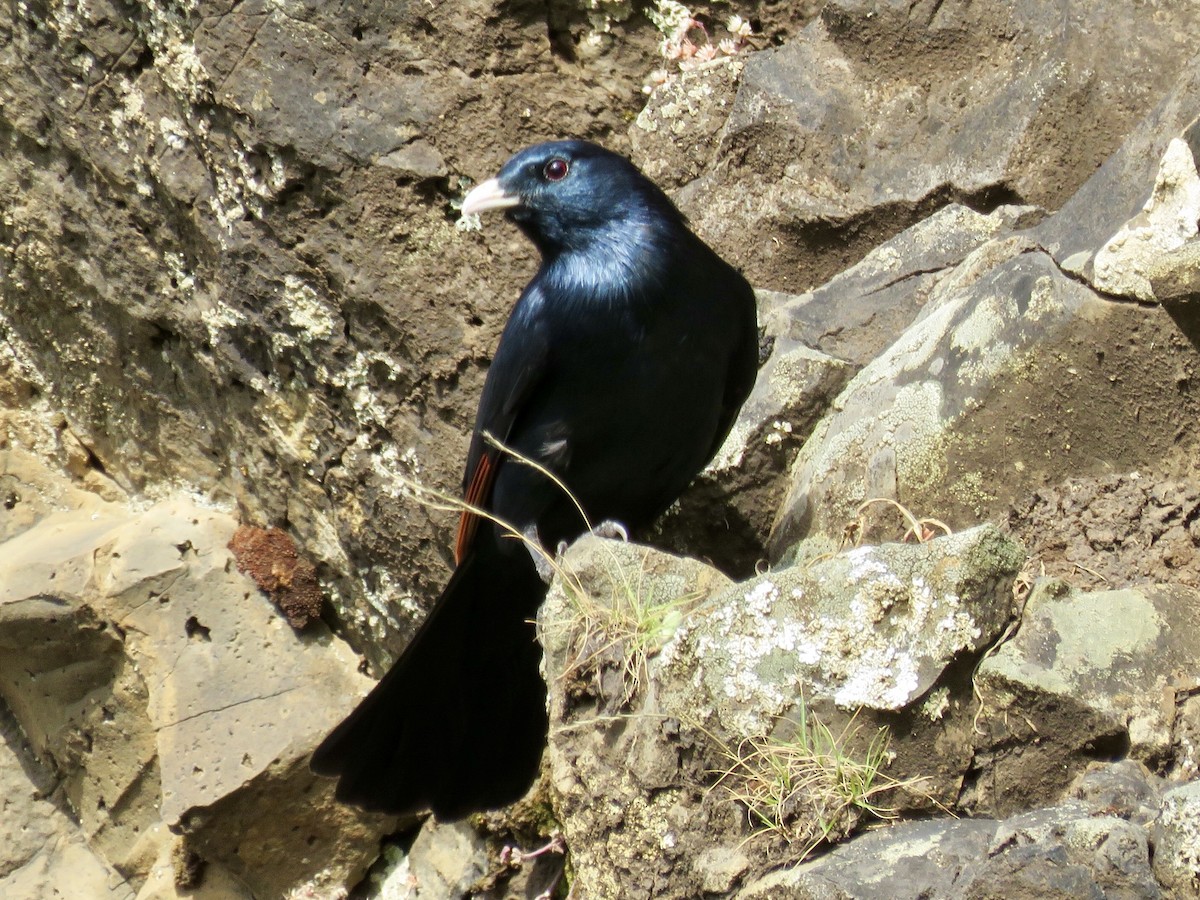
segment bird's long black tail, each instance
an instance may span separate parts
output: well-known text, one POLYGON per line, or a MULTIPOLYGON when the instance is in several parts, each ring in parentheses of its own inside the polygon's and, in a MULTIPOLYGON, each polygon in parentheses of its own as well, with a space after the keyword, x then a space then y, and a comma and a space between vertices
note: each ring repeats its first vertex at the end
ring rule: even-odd
POLYGON ((541 652, 532 622, 546 591, 527 552, 517 543, 503 548, 485 537, 461 563, 421 628, 401 657, 359 706, 327 737, 313 755, 311 765, 316 774, 339 777, 337 798, 376 812, 405 813, 431 808, 440 820, 457 819, 476 811, 503 806, 520 798, 535 780, 547 733, 546 692, 539 671, 541 652))

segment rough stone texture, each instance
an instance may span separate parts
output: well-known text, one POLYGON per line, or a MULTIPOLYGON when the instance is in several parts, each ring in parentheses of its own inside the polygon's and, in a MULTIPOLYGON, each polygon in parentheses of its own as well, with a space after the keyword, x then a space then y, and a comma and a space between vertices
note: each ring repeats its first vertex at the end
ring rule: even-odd
POLYGON ((868 253, 862 260, 814 290, 796 296, 783 295, 759 316, 768 329, 861 368, 885 350, 918 317, 942 275, 963 261, 973 251, 993 239, 1007 235, 1040 212, 1032 207, 1001 206, 987 216, 959 204, 949 204, 868 253))
POLYGON ((180 484, 241 507, 248 523, 288 527, 315 561, 350 630, 377 663, 393 654, 445 577, 452 516, 424 511, 402 488, 411 477, 442 487, 456 484, 486 360, 519 287, 531 273, 534 252, 512 228, 456 231, 453 203, 520 145, 567 132, 602 139, 620 149, 627 121, 642 103, 641 81, 657 59, 655 29, 641 15, 591 16, 581 3, 535 6, 497 2, 362 4, 353 8, 299 3, 117 2, 12 6, 0 24, 0 272, 0 329, 37 394, 59 410, 91 459, 126 489, 161 496, 180 484))
POLYGON ((1136 10, 1089 0, 1003 5, 963 2, 877 3, 864 0, 838 0, 825 6, 818 19, 785 46, 748 57, 711 166, 684 190, 685 210, 760 281, 768 274, 776 289, 799 290, 821 283, 872 248, 951 199, 985 210, 1014 201, 1055 209, 1068 199, 1172 86, 1200 47, 1200 11, 1186 0, 1136 10), (788 240, 770 241, 769 234, 787 235, 788 240))
POLYGON ((1161 814, 1154 825, 1155 845, 1154 872, 1160 881, 1178 897, 1200 897, 1200 783, 1194 782, 1165 792, 1162 798, 1161 814))
MULTIPOLYGON (((360 873, 371 859, 362 838, 379 834, 386 820, 361 817, 333 805, 330 786, 309 776, 304 762, 314 742, 336 721, 335 695, 347 706, 367 688, 347 648, 325 632, 299 639, 255 584, 237 571, 227 546, 236 524, 229 516, 186 499, 171 499, 140 509, 79 492, 80 505, 50 513, 0 546, 0 692, 36 751, 58 774, 61 792, 90 844, 138 889, 164 857, 213 876, 209 886, 231 880, 237 895, 276 893, 309 880, 337 882, 360 873), (307 795, 301 810, 283 819, 277 809, 307 795)), ((22 496, 34 494, 33 484, 15 484, 22 496)), ((176 862, 174 882, 187 886, 176 862)))
POLYGON ((430 818, 421 829, 408 853, 395 853, 385 870, 372 877, 374 895, 384 900, 436 900, 440 898, 469 896, 472 888, 487 872, 487 855, 483 840, 473 827, 464 823, 439 824, 430 818))
MULTIPOLYGON (((1027 600, 1019 633, 978 668, 978 684, 988 722, 1012 717, 1014 696, 1022 696, 1022 708, 1042 709, 1066 708, 1074 705, 1091 710, 1106 739, 1123 732, 1131 754, 1152 764, 1165 764, 1175 744, 1176 692, 1188 692, 1194 683, 1192 668, 1200 650, 1194 638, 1200 633, 1200 594, 1183 587, 1144 587, 1089 593, 1072 591, 1060 582, 1042 582, 1027 600)), ((1062 725, 1034 719, 1033 728, 1057 733, 1065 744, 1062 725)), ((1023 768, 1031 768, 1029 748, 1019 764, 1023 768)))
MULTIPOLYGON (((761 871, 765 857, 762 843, 745 844, 744 815, 721 788, 705 787, 719 769, 720 749, 770 732, 801 698, 809 708, 897 712, 921 699, 959 657, 968 656, 994 640, 1010 616, 1011 580, 1023 561, 1022 553, 993 527, 986 527, 923 544, 857 548, 827 559, 723 588, 718 574, 694 561, 676 559, 646 548, 587 537, 571 548, 539 618, 551 696, 550 766, 553 792, 578 881, 591 896, 689 896, 722 883, 728 891, 752 866, 735 860, 743 845, 761 871), (658 630, 631 672, 626 664, 632 639, 619 620, 630 591, 658 630), (728 838, 713 847, 710 830, 728 838)), ((914 758, 928 759, 931 742, 949 743, 941 725, 916 725, 895 740, 912 744, 897 753, 901 778, 914 758)), ((941 783, 923 786, 925 803, 931 795, 952 796, 958 786, 941 783)))
POLYGON ((868 834, 848 845, 836 849, 820 860, 767 875, 738 893, 739 900, 794 900, 817 900, 828 897, 877 898, 881 900, 915 900, 922 897, 953 897, 955 884, 964 865, 984 855, 996 830, 996 822, 989 820, 963 820, 950 823, 935 820, 907 823, 868 834))
POLYGON ((849 365, 781 335, 774 340, 772 353, 761 369, 755 386, 718 455, 653 529, 654 542, 672 550, 702 556, 726 572, 743 577, 750 575, 758 561, 765 557, 771 517, 788 487, 788 474, 792 458, 851 375, 849 365))
POLYGON ((1185 467, 1197 435, 1174 424, 1200 411, 1180 372, 1190 371, 1195 350, 1164 312, 1108 302, 1065 274, 1026 234, 987 242, 941 276, 916 322, 857 374, 797 456, 791 490, 774 525, 770 549, 776 559, 803 535, 839 535, 861 502, 878 497, 897 499, 920 516, 932 516, 956 526, 1002 512, 1002 500, 1072 474, 1144 468, 1160 471, 1185 467), (1157 353, 1149 359, 1141 348, 1153 344, 1157 353))
POLYGON ((748 577, 755 563, 767 556, 768 524, 788 490, 788 467, 852 374, 888 347, 921 312, 942 275, 987 241, 1005 233, 1036 211, 1026 207, 1003 207, 987 217, 960 205, 950 205, 910 228, 816 290, 797 296, 763 290, 759 296, 759 322, 771 350, 728 440, 709 467, 655 531, 655 539, 675 551, 703 556, 729 572, 748 577))
POLYGON ((1095 590, 1147 584, 1174 584, 1200 589, 1200 482, 1191 477, 1157 480, 1135 473, 1068 479, 1059 485, 1043 488, 1015 503, 1008 515, 1007 528, 1027 547, 1030 571, 1069 581, 1076 588, 1095 590))
MULTIPOLYGON (((469 846, 485 892, 526 891, 498 860, 499 842, 534 848, 556 827, 566 832, 577 896, 727 896, 791 883, 855 897, 895 881, 931 896, 1191 896, 1196 882, 1191 788, 1170 794, 1129 761, 1066 785, 1091 759, 1136 754, 1177 785, 1200 774, 1200 698, 1186 641, 1196 625, 1185 600, 1196 587, 1200 213, 1200 9, 1192 0, 981 3, 838 0, 815 2, 695 6, 691 40, 719 39, 728 12, 751 18, 757 32, 735 56, 677 72, 647 14, 667 7, 614 0, 359 4, 205 0, 30 0, 0 15, 0 559, 25 559, 4 572, 0 686, 33 750, 0 767, 6 789, 0 893, 157 897, 340 896, 378 851, 382 824, 337 808, 303 765, 308 749, 366 686, 353 657, 316 622, 299 638, 234 566, 225 546, 235 521, 288 533, 348 636, 376 668, 394 656, 447 573, 453 516, 415 503, 409 480, 453 491, 478 390, 505 313, 534 266, 534 251, 510 226, 456 227, 455 201, 521 144, 574 133, 626 150, 677 197, 702 235, 748 272, 760 293, 765 359, 762 380, 721 457, 662 526, 657 538, 745 577, 761 556, 797 565, 733 587, 709 568, 603 544, 587 553, 646 576, 630 581, 597 563, 589 591, 637 597, 645 588, 706 607, 651 616, 636 666, 593 625, 580 642, 552 641, 551 802, 472 821, 472 829, 428 827, 403 864, 427 872, 445 846, 469 846), (745 810, 715 784, 727 724, 750 716, 703 699, 728 685, 681 664, 678 650, 723 616, 772 643, 745 603, 810 577, 846 581, 851 561, 896 563, 949 545, 829 555, 848 542, 899 537, 909 526, 877 496, 964 530, 991 519, 1030 546, 1025 572, 973 615, 981 634, 907 644, 923 595, 914 581, 869 580, 892 609, 851 608, 840 637, 811 615, 796 645, 820 659, 751 655, 772 717, 801 691, 831 728, 854 716, 833 699, 894 696, 895 705, 859 712, 864 735, 886 725, 892 737, 889 773, 928 779, 888 800, 903 812, 1002 816, 984 853, 955 850, 954 833, 978 840, 977 823, 905 824, 792 868, 800 849, 748 829, 745 810), (1095 595, 1038 593, 1022 623, 1006 621, 1043 571, 1095 595), (1095 621, 1039 616, 1049 605, 1074 603, 1095 621), (924 837, 879 857, 877 843, 907 830, 924 837), (971 676, 1003 625, 1010 642, 971 676), (945 868, 927 866, 924 841, 936 841, 945 868)), ((704 663, 723 671, 746 647, 714 626, 704 663)))
POLYGON ((830 699, 843 709, 900 710, 925 694, 957 655, 982 650, 1000 634, 1012 613, 1010 602, 1012 581, 1024 560, 1021 550, 988 526, 923 543, 857 547, 824 560, 773 572, 736 586, 713 600, 714 613, 688 622, 665 648, 661 663, 666 677, 697 680, 704 693, 687 704, 702 723, 715 717, 742 735, 760 733, 802 694, 809 700, 830 699))
POLYGON ((926 898, 982 898, 1034 900, 1041 898, 1121 898, 1151 900, 1166 896, 1153 877, 1145 822, 1126 818, 1147 796, 1157 802, 1158 790, 1149 773, 1133 764, 1096 766, 1081 777, 1075 789, 1084 799, 998 821, 993 819, 934 820, 909 822, 877 830, 836 849, 818 860, 769 874, 737 893, 738 900, 815 900, 832 897, 890 900, 926 898))
POLYGON ((116 871, 88 847, 85 835, 76 823, 46 796, 52 792, 55 780, 52 774, 41 767, 30 752, 14 720, 6 709, 0 709, 0 794, 3 798, 3 814, 0 818, 0 896, 15 898, 86 897, 107 900, 132 900, 136 892, 116 871))

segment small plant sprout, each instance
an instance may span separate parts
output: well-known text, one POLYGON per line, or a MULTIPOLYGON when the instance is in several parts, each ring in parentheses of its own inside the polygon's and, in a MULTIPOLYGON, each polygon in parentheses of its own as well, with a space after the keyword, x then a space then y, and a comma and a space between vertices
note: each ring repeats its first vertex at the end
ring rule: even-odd
POLYGON ((649 661, 675 633, 687 612, 703 595, 699 591, 675 596, 647 577, 644 566, 630 566, 610 551, 610 562, 604 569, 606 583, 597 591, 588 589, 576 578, 564 579, 562 583, 572 604, 574 614, 569 625, 575 637, 575 660, 569 674, 586 669, 595 669, 598 675, 607 666, 618 671, 621 687, 619 706, 626 707, 644 684, 649 661))
POLYGON ((806 856, 822 842, 835 842, 849 835, 865 816, 891 820, 898 812, 880 803, 885 793, 916 784, 921 778, 901 782, 882 774, 891 759, 888 728, 880 727, 863 748, 859 735, 862 727, 856 723, 857 712, 837 736, 800 701, 798 721, 780 721, 774 735, 746 737, 735 747, 716 741, 728 766, 713 773, 719 776, 713 788, 722 787, 742 806, 755 833, 770 833, 798 850, 798 859, 806 856))
MULTIPOLYGON (((655 0, 644 12, 662 35, 659 50, 668 67, 673 64, 683 72, 715 59, 734 56, 745 48, 752 34, 752 25, 739 15, 730 16, 725 27, 729 35, 714 42, 707 26, 687 7, 675 0, 655 0)), ((656 71, 651 77, 652 84, 662 83, 673 77, 668 68, 656 71)))
POLYGON ((902 542, 914 541, 922 543, 936 537, 940 531, 942 535, 950 535, 954 531, 944 522, 935 518, 918 518, 906 507, 897 501, 889 498, 873 498, 865 501, 856 509, 856 517, 843 528, 843 546, 851 545, 859 547, 867 527, 867 511, 873 506, 882 505, 894 508, 904 519, 908 527, 901 538, 902 542))

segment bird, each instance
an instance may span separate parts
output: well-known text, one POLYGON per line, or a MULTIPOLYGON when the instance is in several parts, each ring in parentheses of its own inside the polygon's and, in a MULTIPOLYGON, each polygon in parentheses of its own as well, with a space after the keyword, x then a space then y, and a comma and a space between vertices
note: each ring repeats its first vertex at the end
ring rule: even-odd
POLYGON ((509 805, 526 794, 538 775, 549 726, 534 619, 548 589, 541 558, 588 532, 591 523, 611 522, 635 531, 650 524, 672 504, 721 447, 756 379, 758 332, 754 292, 744 276, 696 235, 670 198, 627 158, 586 140, 556 140, 522 149, 462 200, 463 216, 500 210, 540 251, 540 266, 512 308, 486 375, 466 460, 453 575, 409 644, 371 692, 322 742, 310 760, 314 773, 337 778, 336 798, 371 811, 402 814, 430 811, 442 822, 509 805))

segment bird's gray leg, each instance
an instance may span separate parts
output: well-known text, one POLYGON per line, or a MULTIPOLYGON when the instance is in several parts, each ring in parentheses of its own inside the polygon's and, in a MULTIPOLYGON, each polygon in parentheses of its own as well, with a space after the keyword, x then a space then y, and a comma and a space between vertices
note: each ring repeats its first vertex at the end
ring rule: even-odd
MULTIPOLYGON (((537 573, 543 582, 549 585, 555 573, 555 567, 541 543, 536 524, 530 524, 523 533, 526 543, 526 547, 532 558, 537 573)), ((565 548, 565 542, 560 544, 557 551, 560 556, 565 548)))

